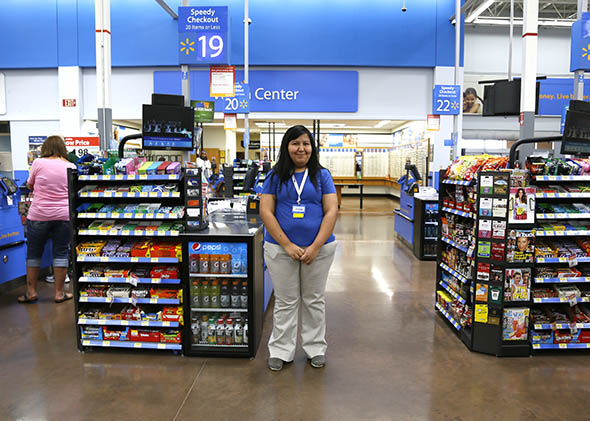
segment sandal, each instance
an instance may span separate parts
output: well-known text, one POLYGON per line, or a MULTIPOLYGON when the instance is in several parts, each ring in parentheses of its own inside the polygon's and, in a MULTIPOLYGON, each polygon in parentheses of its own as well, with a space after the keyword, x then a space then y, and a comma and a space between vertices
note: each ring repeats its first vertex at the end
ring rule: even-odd
POLYGON ((34 303, 38 301, 38 296, 30 297, 25 293, 25 295, 20 296, 17 298, 17 302, 23 304, 29 304, 34 303))
POLYGON ((55 299, 55 303, 61 303, 72 299, 73 298, 73 294, 66 292, 64 292, 64 296, 60 299, 55 299))

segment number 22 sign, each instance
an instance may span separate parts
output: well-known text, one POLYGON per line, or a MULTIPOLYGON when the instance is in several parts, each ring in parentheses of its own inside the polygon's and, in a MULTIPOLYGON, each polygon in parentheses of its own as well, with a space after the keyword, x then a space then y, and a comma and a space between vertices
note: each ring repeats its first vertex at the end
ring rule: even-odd
POLYGON ((439 115, 456 115, 460 114, 461 102, 461 87, 458 85, 435 85, 433 92, 433 109, 432 114, 439 115))

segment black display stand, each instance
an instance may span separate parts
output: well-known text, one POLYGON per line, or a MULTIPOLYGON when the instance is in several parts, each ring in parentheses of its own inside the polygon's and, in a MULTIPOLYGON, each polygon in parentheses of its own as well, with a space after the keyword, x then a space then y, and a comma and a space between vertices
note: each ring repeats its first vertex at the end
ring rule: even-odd
POLYGON ((421 260, 436 260, 437 256, 436 252, 438 236, 438 202, 434 200, 425 200, 414 197, 414 229, 413 252, 416 257, 421 260))
POLYGON ((234 243, 246 244, 247 250, 247 271, 244 275, 226 274, 206 274, 190 273, 186 276, 191 280, 213 279, 220 280, 248 280, 248 309, 235 311, 231 309, 204 307, 196 308, 192 306, 192 301, 190 282, 185 283, 185 296, 187 297, 185 311, 187 329, 184 338, 185 355, 207 357, 255 357, 261 339, 264 314, 263 310, 264 286, 262 239, 263 234, 262 221, 257 217, 246 217, 242 215, 226 215, 214 213, 210 215, 210 223, 208 229, 195 233, 187 233, 183 239, 183 262, 189 262, 190 256, 191 244, 234 243), (190 327, 195 317, 212 313, 229 314, 236 313, 241 317, 247 317, 249 330, 247 346, 231 345, 217 345, 199 344, 198 338, 193 338, 193 332, 190 327))

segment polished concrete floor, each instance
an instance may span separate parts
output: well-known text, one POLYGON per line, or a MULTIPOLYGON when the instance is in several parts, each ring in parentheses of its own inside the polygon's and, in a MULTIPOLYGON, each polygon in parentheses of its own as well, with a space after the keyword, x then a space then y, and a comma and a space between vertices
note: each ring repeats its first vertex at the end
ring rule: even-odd
POLYGON ((590 419, 590 355, 537 356, 533 358, 503 359, 469 352, 433 310, 435 263, 418 261, 393 235, 392 201, 385 199, 367 199, 363 212, 358 212, 358 198, 345 198, 336 230, 340 246, 327 286, 328 364, 323 370, 309 367, 302 351, 298 351, 294 362, 278 373, 266 369, 266 347, 272 315, 267 313, 263 339, 256 358, 252 360, 177 357, 167 353, 79 353, 76 348, 73 303, 53 304, 51 285, 42 285, 39 304, 25 306, 15 303, 21 289, 0 295, 0 316, 4 330, 0 338, 0 420, 192 420, 196 419, 275 420, 575 420, 590 419))

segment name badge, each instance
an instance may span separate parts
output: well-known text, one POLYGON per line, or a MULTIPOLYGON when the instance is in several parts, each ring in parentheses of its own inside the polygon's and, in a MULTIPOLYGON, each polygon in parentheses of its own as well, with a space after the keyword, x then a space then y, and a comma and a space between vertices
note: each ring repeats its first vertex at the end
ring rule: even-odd
POLYGON ((305 214, 305 206, 299 205, 293 205, 292 210, 293 219, 294 218, 304 218, 305 214))

